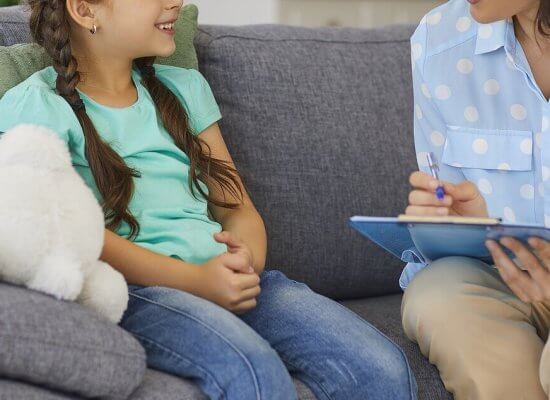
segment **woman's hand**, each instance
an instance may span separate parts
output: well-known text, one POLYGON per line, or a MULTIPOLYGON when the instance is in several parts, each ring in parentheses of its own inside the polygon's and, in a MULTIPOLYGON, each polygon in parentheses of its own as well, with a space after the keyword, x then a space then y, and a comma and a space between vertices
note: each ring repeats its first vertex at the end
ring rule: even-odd
POLYGON ((446 194, 443 200, 439 200, 435 193, 438 186, 438 181, 430 175, 420 171, 417 171, 410 175, 410 184, 414 187, 409 196, 409 205, 406 210, 406 215, 427 216, 446 216, 450 215, 470 217, 488 217, 487 205, 484 198, 476 186, 468 180, 456 185, 448 182, 442 182, 446 194))
POLYGON ((508 256, 497 242, 493 240, 489 240, 485 243, 492 255, 496 265, 502 278, 518 298, 527 303, 535 303, 550 300, 550 272, 548 268, 550 267, 550 242, 542 239, 534 238, 529 239, 530 249, 520 241, 507 237, 500 240, 500 244, 509 249, 515 254, 525 271, 519 268, 508 256))
POLYGON ((197 281, 194 287, 194 294, 209 300, 232 312, 239 314, 243 313, 252 309, 257 305, 256 297, 260 294, 260 279, 258 275, 251 270, 250 261, 249 257, 243 252, 237 252, 233 253, 227 252, 215 257, 197 268, 197 281))

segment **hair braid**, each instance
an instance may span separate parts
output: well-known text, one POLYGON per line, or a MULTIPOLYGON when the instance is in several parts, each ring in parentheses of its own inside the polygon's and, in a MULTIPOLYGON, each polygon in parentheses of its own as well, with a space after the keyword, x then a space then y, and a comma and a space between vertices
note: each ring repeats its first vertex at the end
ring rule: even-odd
MULTIPOLYGON (((138 221, 130 212, 128 207, 134 192, 134 177, 140 178, 139 171, 127 166, 121 156, 106 143, 101 138, 88 115, 76 88, 80 81, 77 61, 72 52, 70 39, 71 27, 64 0, 27 0, 31 8, 30 28, 34 41, 45 49, 52 59, 54 68, 57 73, 56 90, 72 107, 82 128, 85 140, 85 154, 99 192, 103 198, 102 203, 107 229, 116 230, 124 220, 130 228, 130 238, 135 237, 139 234, 140 227, 138 221)), ((227 162, 211 157, 210 147, 191 132, 186 111, 178 99, 155 75, 153 64, 155 57, 135 59, 135 64, 142 72, 142 82, 151 95, 165 127, 178 147, 188 155, 190 162, 189 187, 195 197, 194 186, 208 200, 221 207, 236 208, 242 203, 243 193, 237 179, 237 171, 227 162), (198 183, 199 179, 205 182, 217 183, 222 190, 224 199, 226 190, 240 201, 236 203, 220 201, 205 193, 198 183), (203 145, 208 150, 206 155, 203 150, 203 145)))

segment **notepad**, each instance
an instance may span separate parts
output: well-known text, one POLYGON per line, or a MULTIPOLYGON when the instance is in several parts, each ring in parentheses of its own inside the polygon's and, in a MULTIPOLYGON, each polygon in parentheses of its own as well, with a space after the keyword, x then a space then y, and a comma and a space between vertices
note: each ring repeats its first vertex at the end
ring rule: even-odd
MULTIPOLYGON (((538 237, 550 241, 550 229, 537 225, 503 224, 500 219, 490 218, 452 217, 419 217, 404 215, 395 218, 356 216, 350 218, 349 223, 356 230, 384 249, 405 262, 424 263, 450 256, 464 256, 479 259, 489 264, 493 264, 492 256, 484 244, 487 239, 498 240, 505 236, 513 237, 525 243, 531 237, 538 237)), ((505 249, 509 256, 515 256, 505 249)))

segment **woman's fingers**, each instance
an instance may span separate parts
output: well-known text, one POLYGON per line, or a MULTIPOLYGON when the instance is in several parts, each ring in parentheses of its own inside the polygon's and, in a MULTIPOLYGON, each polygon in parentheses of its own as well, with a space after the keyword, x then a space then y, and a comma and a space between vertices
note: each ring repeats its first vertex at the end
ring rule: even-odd
POLYGON ((550 271, 550 242, 536 237, 529 238, 529 245, 535 250, 536 255, 546 269, 550 271))
POLYGON ((527 272, 520 270, 514 262, 508 257, 499 244, 492 240, 488 240, 486 244, 492 255, 496 266, 502 278, 514 293, 524 302, 530 303, 542 301, 544 298, 542 290, 535 282, 527 272))
POLYGON ((433 181, 437 181, 430 175, 421 171, 415 171, 410 175, 409 180, 410 185, 415 188, 432 191, 430 184, 433 181))
POLYGON ((409 195, 409 204, 415 206, 451 206, 453 202, 452 197, 446 195, 443 200, 439 200, 435 194, 433 193, 421 190, 412 190, 409 195))
POLYGON ((448 207, 441 207, 419 206, 408 206, 405 211, 405 215, 420 216, 435 216, 433 215, 442 216, 446 216, 450 215, 450 211, 448 207))

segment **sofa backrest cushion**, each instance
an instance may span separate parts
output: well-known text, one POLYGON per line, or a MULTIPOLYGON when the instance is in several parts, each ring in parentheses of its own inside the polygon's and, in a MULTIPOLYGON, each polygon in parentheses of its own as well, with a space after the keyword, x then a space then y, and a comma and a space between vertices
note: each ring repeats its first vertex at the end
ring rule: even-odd
POLYGON ((195 41, 201 70, 211 85, 221 107, 223 117, 220 124, 230 150, 258 209, 265 220, 268 232, 268 268, 281 269, 295 279, 308 283, 313 289, 335 298, 371 296, 399 292, 398 279, 404 264, 372 244, 348 226, 348 218, 355 215, 395 216, 406 209, 408 194, 408 176, 416 167, 412 121, 413 109, 409 39, 413 31, 412 26, 399 26, 375 30, 332 28, 311 29, 276 25, 239 27, 202 26, 195 41))

